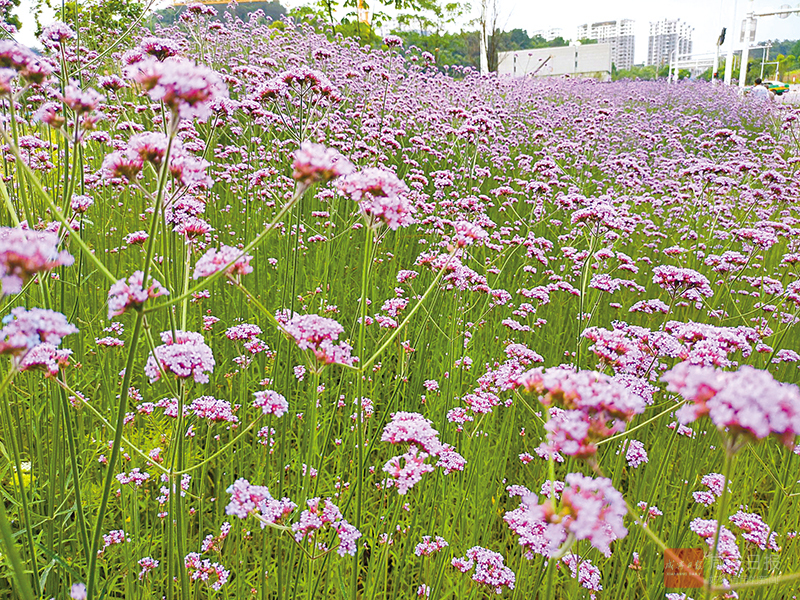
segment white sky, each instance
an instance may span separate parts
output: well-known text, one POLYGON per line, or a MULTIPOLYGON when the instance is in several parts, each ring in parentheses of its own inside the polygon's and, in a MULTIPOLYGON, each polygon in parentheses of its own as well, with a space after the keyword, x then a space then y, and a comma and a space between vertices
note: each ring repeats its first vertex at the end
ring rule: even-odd
MULTIPOLYGON (((729 28, 723 53, 733 39, 737 44, 742 21, 751 4, 755 12, 765 12, 770 9, 777 9, 784 5, 800 8, 796 0, 661 0, 657 2, 650 0, 566 0, 562 2, 544 2, 532 0, 497 0, 500 14, 499 25, 502 29, 521 28, 531 33, 536 30, 558 27, 566 39, 575 39, 578 25, 600 21, 626 19, 635 20, 635 62, 642 63, 646 57, 649 22, 667 18, 684 20, 695 28, 693 40, 695 53, 713 53, 716 40, 722 27, 729 28), (734 6, 737 14, 734 22, 733 16, 734 6)), ((758 19, 756 42, 771 39, 800 39, 800 16, 791 16, 785 19, 766 17, 758 19)), ((27 44, 35 44, 33 18, 30 13, 33 0, 24 0, 17 11, 24 25, 18 40, 27 44)), ((283 0, 283 4, 290 7, 304 4, 303 0, 283 0)), ((480 0, 472 0, 475 16, 480 0)))

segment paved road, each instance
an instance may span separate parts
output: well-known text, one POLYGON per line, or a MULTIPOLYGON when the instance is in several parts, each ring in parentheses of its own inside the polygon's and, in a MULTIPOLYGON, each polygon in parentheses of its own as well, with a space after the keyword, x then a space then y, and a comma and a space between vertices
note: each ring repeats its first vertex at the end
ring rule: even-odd
POLYGON ((800 84, 790 85, 790 90, 782 95, 779 99, 780 103, 789 104, 796 106, 800 106, 800 84))

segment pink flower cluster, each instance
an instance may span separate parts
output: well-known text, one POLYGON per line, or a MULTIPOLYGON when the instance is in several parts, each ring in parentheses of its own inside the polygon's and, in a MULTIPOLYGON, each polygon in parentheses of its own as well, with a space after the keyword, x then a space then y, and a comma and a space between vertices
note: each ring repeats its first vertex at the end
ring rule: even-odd
POLYGON ((167 373, 171 373, 180 378, 192 377, 196 383, 208 383, 209 379, 208 374, 214 371, 215 362, 212 351, 205 343, 203 336, 199 333, 177 330, 173 341, 172 331, 163 332, 160 337, 164 344, 155 348, 148 358, 145 367, 145 373, 153 384, 160 379, 162 370, 167 373))
POLYGON ((168 290, 159 282, 151 277, 149 281, 150 285, 145 290, 143 284, 143 271, 135 271, 126 281, 124 278, 119 280, 110 287, 108 294, 108 319, 122 314, 132 307, 141 307, 146 300, 170 294, 168 290))
POLYGON ((573 456, 586 457, 596 453, 595 442, 624 430, 626 425, 635 415, 643 412, 646 406, 642 397, 632 392, 630 388, 614 378, 595 371, 576 371, 566 368, 558 367, 544 370, 537 368, 528 371, 518 377, 517 384, 527 392, 536 394, 543 406, 559 409, 550 411, 550 418, 545 426, 550 450, 573 456))
POLYGON ((418 413, 399 412, 392 414, 392 419, 384 428, 381 441, 397 444, 404 443, 410 444, 408 451, 404 454, 393 457, 386 463, 383 469, 390 477, 386 485, 397 487, 399 494, 404 495, 422 479, 422 475, 433 471, 436 466, 442 468, 445 475, 455 471, 463 471, 467 461, 451 446, 440 442, 437 431, 433 429, 431 421, 418 413), (430 456, 439 458, 436 465, 430 465, 424 461, 430 456))
POLYGON ((248 480, 240 478, 227 488, 226 492, 232 496, 225 510, 226 514, 245 519, 252 514, 258 518, 263 529, 268 524, 273 524, 290 514, 297 506, 287 498, 279 500, 274 499, 266 486, 258 486, 250 484, 248 480))
POLYGON ((358 530, 344 519, 340 510, 330 499, 313 498, 307 501, 308 508, 301 513, 299 521, 292 525, 295 539, 298 543, 306 539, 310 539, 327 524, 336 531, 339 541, 337 552, 341 557, 347 554, 354 555, 356 551, 356 542, 362 535, 358 530))
POLYGON ((340 334, 344 332, 344 328, 335 320, 313 314, 301 315, 295 314, 282 325, 283 331, 293 339, 301 350, 307 350, 311 351, 320 365, 337 364, 352 366, 357 359, 351 356, 351 346, 345 342, 336 343, 340 334))
MULTIPOLYGON (((723 526, 720 526, 719 539, 717 549, 717 569, 728 575, 736 575, 741 569, 741 554, 736 542, 736 536, 729 530, 723 526)), ((690 524, 690 529, 699 536, 707 541, 708 547, 713 549, 715 539, 717 531, 717 520, 707 520, 696 518, 690 524)))
POLYGON ((742 539, 757 546, 763 551, 768 549, 778 552, 782 549, 777 545, 777 534, 769 528, 760 515, 753 513, 748 513, 740 510, 730 517, 730 521, 737 527, 743 531, 742 535, 742 539))
POLYGON ((210 422, 217 422, 221 421, 233 423, 237 423, 239 419, 233 413, 233 408, 228 401, 218 399, 212 396, 202 396, 197 398, 186 408, 186 412, 194 414, 197 418, 206 420, 210 422))
POLYGON ((201 551, 205 553, 210 551, 221 552, 223 543, 229 534, 231 529, 231 524, 226 521, 221 526, 219 535, 215 536, 210 534, 205 537, 201 545, 201 551))
POLYGON ((46 378, 58 375, 60 367, 67 365, 71 350, 56 348, 65 336, 78 331, 75 327, 68 323, 65 316, 60 313, 46 309, 35 308, 28 310, 18 307, 3 319, 4 326, 0 331, 0 354, 12 354, 15 368, 21 372, 40 367, 44 369, 46 378))
POLYGON ((107 549, 111 546, 121 544, 127 541, 126 533, 122 530, 113 530, 106 534, 103 535, 103 546, 97 553, 97 557, 102 557, 107 549))
POLYGON ((40 42, 46 47, 51 48, 56 48, 62 43, 75 38, 76 34, 65 22, 57 21, 43 28, 39 38, 40 42))
POLYGON ((610 556, 610 543, 626 536, 627 530, 623 524, 623 518, 627 511, 627 507, 621 494, 613 488, 611 480, 604 478, 593 479, 578 473, 571 473, 566 476, 559 508, 549 499, 540 504, 534 494, 522 492, 521 506, 505 514, 504 519, 512 531, 519 536, 519 544, 526 548, 526 557, 530 559, 535 554, 553 556, 569 535, 579 540, 586 539, 603 554, 610 556))
POLYGON ((724 491, 725 483, 725 479, 721 474, 713 473, 709 473, 701 478, 701 484, 707 487, 708 491, 703 491, 693 492, 693 497, 696 503, 702 504, 708 507, 715 502, 717 498, 721 497, 724 491))
MULTIPOLYGON (((599 568, 592 564, 590 560, 579 556, 572 552, 570 552, 561 559, 563 563, 567 565, 573 579, 577 578, 580 586, 591 591, 602 591, 601 578, 601 573, 599 568)), ((595 597, 592 593, 591 598, 595 597)))
POLYGON ((434 466, 425 462, 429 455, 424 452, 420 452, 417 446, 412 445, 405 454, 393 457, 384 465, 383 470, 389 475, 391 484, 397 488, 398 494, 404 495, 415 485, 421 481, 423 474, 434 471, 434 466))
POLYGON ((370 226, 377 227, 381 222, 393 230, 410 225, 413 221, 413 213, 417 211, 407 195, 408 187, 390 171, 372 167, 351 174, 338 180, 338 188, 340 192, 358 203, 367 221, 370 226))
POLYGON ((60 368, 68 365, 69 358, 72 354, 72 350, 66 349, 59 349, 51 344, 41 344, 31 350, 21 359, 17 365, 17 369, 22 372, 32 369, 40 368, 44 370, 46 377, 55 377, 58 373, 60 368))
POLYGON ((212 562, 208 559, 202 559, 200 554, 194 552, 188 554, 184 559, 184 566, 188 570, 191 581, 201 581, 211 585, 211 588, 216 591, 220 590, 229 578, 230 572, 217 562, 212 562))
POLYGON ((150 479, 150 475, 146 472, 142 472, 140 468, 133 468, 130 473, 125 473, 123 472, 116 475, 116 478, 121 485, 133 484, 137 487, 141 487, 144 483, 150 479))
POLYGON ((250 255, 244 254, 236 248, 222 244, 219 250, 214 249, 210 249, 196 262, 193 277, 195 279, 212 275, 222 270, 227 267, 227 274, 232 276, 235 275, 244 275, 254 272, 249 263, 252 258, 250 255))
POLYGON ((631 468, 636 468, 648 462, 648 456, 643 444, 637 440, 629 440, 626 451, 626 461, 631 468))
POLYGON ((252 406, 262 409, 263 414, 270 414, 279 417, 283 416, 288 410, 288 403, 283 395, 271 390, 259 391, 254 393, 255 399, 252 406))
POLYGON ((688 424, 707 414, 717 428, 750 439, 762 439, 773 434, 785 445, 793 445, 796 436, 800 434, 800 391, 796 386, 777 382, 769 372, 746 365, 733 372, 683 363, 679 364, 661 378, 668 383, 667 390, 678 393, 690 402, 677 410, 676 415, 681 423, 688 424))
POLYGON ((54 67, 26 47, 14 41, 13 40, 0 40, 0 69, 8 69, 13 70, 32 83, 41 83, 55 71, 54 67))
POLYGON ((205 66, 194 63, 194 61, 171 57, 161 61, 156 58, 146 58, 133 64, 128 67, 128 76, 142 86, 152 100, 163 102, 176 115, 184 119, 191 119, 197 117, 204 119, 210 115, 212 103, 221 98, 227 98, 227 89, 219 74, 205 66))
POLYGON ((503 555, 479 546, 474 546, 467 551, 464 557, 452 559, 451 564, 464 574, 475 568, 472 578, 476 583, 489 587, 497 594, 501 594, 503 587, 513 591, 515 584, 515 574, 509 567, 505 566, 503 555))
MULTIPOLYGON (((146 132, 132 135, 127 146, 112 152, 104 158, 99 174, 104 178, 125 181, 134 181, 144 168, 145 163, 151 163, 156 169, 160 169, 166 154, 169 141, 165 134, 157 132, 146 132)), ((169 161, 169 172, 177 184, 189 188, 205 189, 212 185, 213 181, 206 173, 209 163, 187 151, 179 139, 174 139, 170 150, 169 161)))
POLYGON ((138 580, 143 580, 148 574, 159 566, 159 561, 151 557, 144 557, 137 562, 141 570, 138 575, 138 580))
POLYGON ((39 232, 18 228, 0 227, 0 283, 4 295, 20 293, 24 283, 37 274, 51 270, 59 266, 71 266, 75 259, 66 251, 58 251, 59 238, 57 234, 46 231, 39 232))
POLYGON ((416 556, 431 556, 449 546, 448 542, 440 536, 436 536, 433 539, 430 535, 425 535, 420 543, 415 546, 414 552, 416 556))
POLYGON ((70 334, 77 333, 78 329, 69 323, 63 314, 47 309, 33 308, 29 310, 22 307, 15 307, 3 320, 4 327, 0 331, 0 354, 9 354, 17 356, 43 345, 54 347, 59 345, 64 337, 70 334))
POLYGON ((170 57, 180 55, 180 48, 177 42, 173 39, 149 36, 142 39, 138 45, 134 52, 140 52, 152 56, 162 61, 170 57))
POLYGON ((309 142, 303 142, 294 154, 293 169, 293 176, 296 181, 307 186, 317 182, 326 182, 336 178, 351 174, 355 169, 351 162, 344 157, 338 151, 320 144, 316 144, 309 142))
POLYGON ((696 290, 700 295, 707 298, 713 296, 713 291, 710 286, 708 279, 703 275, 691 269, 671 266, 672 265, 658 265, 653 270, 653 283, 670 292, 670 294, 683 296, 688 290, 696 290))

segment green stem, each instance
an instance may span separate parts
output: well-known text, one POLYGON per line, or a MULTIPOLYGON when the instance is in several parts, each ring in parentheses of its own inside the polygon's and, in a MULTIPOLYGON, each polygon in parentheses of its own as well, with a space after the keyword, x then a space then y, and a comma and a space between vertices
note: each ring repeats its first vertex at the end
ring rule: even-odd
POLYGON ((585 302, 585 296, 587 292, 587 287, 590 261, 593 257, 595 238, 594 232, 590 232, 590 243, 587 257, 584 261, 579 302, 579 310, 576 340, 576 356, 575 365, 580 370, 581 352, 581 338, 583 319, 583 313, 585 302))
POLYGON ((709 600, 711 596, 713 582, 719 541, 722 527, 722 521, 725 517, 729 495, 728 490, 728 484, 732 461, 732 453, 731 448, 733 444, 726 440, 725 443, 725 451, 723 467, 723 484, 722 494, 717 512, 716 529, 712 550, 710 567, 705 586, 705 600, 709 600))
POLYGON ((78 468, 77 455, 77 449, 72 419, 70 413, 70 406, 64 388, 60 386, 59 390, 62 403, 69 452, 70 456, 71 468, 73 475, 73 481, 78 528, 84 550, 87 554, 87 565, 89 562, 89 556, 90 548, 85 516, 81 494, 80 485, 80 473, 78 468))
POLYGON ((15 227, 20 227, 20 222, 16 210, 11 201, 7 186, 6 186, 4 181, 0 177, 0 195, 2 195, 4 203, 8 211, 10 218, 12 222, 15 227))
POLYGON ((439 271, 436 276, 412 310, 406 316, 399 326, 395 329, 373 354, 369 359, 362 363, 359 369, 362 373, 373 364, 382 353, 395 339, 418 310, 423 306, 424 302, 435 287, 449 265, 456 253, 455 248, 451 253, 446 263, 439 271))
POLYGON ((115 466, 119 455, 122 438, 122 433, 127 406, 129 389, 133 371, 136 351, 144 317, 143 312, 137 311, 131 342, 130 349, 128 354, 117 413, 116 428, 110 456, 107 465, 107 472, 104 484, 103 493, 95 527, 89 559, 89 573, 87 591, 87 599, 91 600, 94 598, 97 561, 97 554, 102 536, 104 516, 108 506, 112 483, 115 479, 115 466))
POLYGON ((547 579, 544 600, 554 600, 553 590, 554 580, 555 571, 557 567, 557 561, 550 559, 549 558, 547 568, 547 579))
MULTIPOLYGON (((357 474, 355 526, 359 530, 361 525, 363 494, 363 446, 364 442, 363 421, 363 415, 361 398, 363 394, 364 364, 362 366, 356 380, 357 451, 356 476, 357 474)), ((367 232, 364 244, 363 257, 361 294, 359 308, 360 322, 359 320, 358 347, 359 355, 363 356, 365 348, 368 283, 372 252, 374 230, 367 225, 367 232)), ((351 599, 356 600, 358 596, 359 548, 357 544, 353 564, 351 599)))
POLYGON ((303 194, 307 188, 298 184, 293 197, 289 202, 285 204, 263 231, 246 246, 237 256, 221 269, 205 278, 197 285, 189 289, 179 296, 149 308, 144 312, 149 313, 172 306, 188 298, 194 293, 206 287, 215 280, 220 277, 227 274, 229 269, 239 260, 263 242, 267 235, 273 231, 280 222, 283 217, 289 212, 303 194))
POLYGON ((60 209, 44 189, 40 181, 29 167, 23 161, 17 145, 13 143, 5 129, 0 128, 0 134, 4 140, 9 146, 10 150, 15 157, 18 164, 27 177, 30 184, 37 193, 47 204, 51 211, 52 217, 61 223, 70 234, 70 239, 74 241, 84 252, 92 263, 97 267, 110 282, 114 283, 118 280, 99 259, 98 259, 78 233, 72 230, 71 224, 60 209))
POLYGON ((22 600, 33 600, 39 596, 38 592, 34 595, 29 582, 25 575, 24 568, 18 551, 15 544, 13 534, 8 521, 4 503, 0 502, 0 539, 2 539, 5 550, 11 564, 11 568, 18 586, 17 592, 22 600))
MULTIPOLYGON (((175 513, 169 515, 169 523, 170 527, 174 517, 176 530, 178 556, 181 587, 180 592, 183 600, 188 600, 190 587, 187 570, 180 565, 185 555, 185 543, 182 494, 181 483, 182 476, 174 475, 173 488, 170 493, 175 496, 175 513)), ((176 448, 177 458, 176 466, 178 471, 182 470, 184 466, 184 441, 185 435, 183 431, 185 424, 183 412, 186 396, 185 384, 182 379, 180 387, 178 411, 176 448)))
POLYGON ((25 523, 26 534, 34 577, 33 578, 35 592, 37 597, 41 594, 38 577, 39 573, 35 550, 30 513, 28 502, 22 475, 20 456, 16 438, 11 430, 13 421, 12 420, 8 399, 5 391, 10 384, 16 373, 16 369, 11 368, 0 386, 0 394, 3 400, 3 406, 4 418, 9 429, 8 434, 8 438, 11 443, 13 457, 16 477, 19 487, 25 523))
MULTIPOLYGON (((19 191, 25 217, 27 221, 29 228, 33 229, 35 225, 32 218, 32 215, 27 196, 26 177, 26 169, 27 165, 23 160, 21 155, 18 151, 18 134, 15 110, 15 102, 13 97, 9 100, 10 112, 10 118, 13 141, 13 145, 12 152, 14 153, 17 163, 20 167, 19 176, 19 191)), ((4 130, 3 134, 10 146, 10 141, 4 130)))
POLYGON ((183 266, 184 270, 184 274, 182 295, 183 297, 181 307, 181 329, 186 330, 188 314, 188 305, 189 297, 187 293, 189 289, 190 270, 189 266, 191 255, 190 245, 186 244, 186 260, 183 266))

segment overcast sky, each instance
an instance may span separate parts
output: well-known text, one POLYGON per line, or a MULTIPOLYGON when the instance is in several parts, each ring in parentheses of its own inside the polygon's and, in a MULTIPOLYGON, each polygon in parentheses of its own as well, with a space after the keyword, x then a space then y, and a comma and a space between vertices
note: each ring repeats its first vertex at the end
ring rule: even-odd
MULTIPOLYGON (((630 19, 635 20, 635 62, 642 63, 646 59, 649 22, 667 18, 684 20, 694 27, 694 53, 713 52, 716 40, 723 25, 729 30, 723 53, 732 39, 737 42, 741 23, 751 4, 756 12, 765 12, 770 9, 777 9, 787 3, 794 8, 800 8, 797 0, 672 0, 655 1, 650 0, 564 0, 560 2, 549 2, 530 0, 497 0, 500 8, 499 26, 503 29, 522 28, 531 33, 539 29, 561 28, 566 39, 575 39, 578 25, 600 21, 630 19), (734 5, 738 10, 732 32, 734 5)), ((785 19, 766 17, 758 19, 757 41, 772 39, 800 39, 800 17, 792 16, 785 19)), ((28 44, 34 43, 34 23, 30 13, 33 0, 23 0, 18 13, 24 25, 19 40, 28 44)), ((290 7, 302 4, 302 0, 284 0, 283 4, 290 7)), ((472 0, 471 4, 476 8, 481 0, 472 0)))
MULTIPOLYGON (((737 43, 742 20, 748 10, 748 0, 662 0, 657 2, 650 0, 565 0, 561 2, 536 2, 532 0, 499 0, 507 28, 521 27, 531 31, 556 27, 562 27, 564 38, 575 39, 577 27, 582 24, 609 20, 631 19, 635 20, 635 62, 642 63, 646 60, 649 28, 649 22, 665 19, 681 19, 694 27, 693 46, 696 53, 713 52, 717 38, 722 27, 728 28, 724 50, 731 38, 732 18, 735 4, 737 9, 735 36, 737 43)), ((800 16, 791 16, 785 19, 774 17, 759 18, 757 26, 757 41, 772 39, 800 39, 800 16)), ((755 12, 765 12, 769 9, 779 9, 787 0, 755 0, 752 4, 755 12)), ((796 0, 789 0, 792 8, 800 8, 796 0)))

